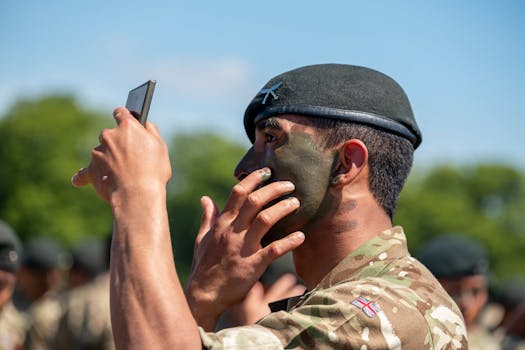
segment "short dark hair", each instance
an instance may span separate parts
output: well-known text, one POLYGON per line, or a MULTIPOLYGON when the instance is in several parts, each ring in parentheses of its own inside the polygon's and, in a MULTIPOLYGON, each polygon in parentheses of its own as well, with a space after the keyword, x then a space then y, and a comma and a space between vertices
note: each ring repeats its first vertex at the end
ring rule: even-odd
POLYGON ((369 167, 370 171, 369 184, 371 192, 378 203, 393 220, 395 213, 400 193, 405 183, 413 163, 414 147, 408 139, 367 125, 320 117, 309 117, 304 119, 306 123, 318 129, 318 139, 320 146, 325 149, 330 149, 349 139, 359 139, 366 145, 369 155, 369 167))

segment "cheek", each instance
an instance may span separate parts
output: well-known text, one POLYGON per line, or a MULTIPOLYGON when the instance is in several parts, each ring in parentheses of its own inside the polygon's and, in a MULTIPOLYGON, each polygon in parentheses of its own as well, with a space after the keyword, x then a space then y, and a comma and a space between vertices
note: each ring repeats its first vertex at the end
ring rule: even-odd
POLYGON ((275 153, 268 161, 270 167, 274 172, 275 180, 288 180, 293 182, 296 188, 293 194, 301 201, 301 208, 298 212, 312 212, 318 209, 326 193, 329 186, 330 174, 334 157, 329 154, 303 147, 297 147, 293 149, 279 149, 275 153))

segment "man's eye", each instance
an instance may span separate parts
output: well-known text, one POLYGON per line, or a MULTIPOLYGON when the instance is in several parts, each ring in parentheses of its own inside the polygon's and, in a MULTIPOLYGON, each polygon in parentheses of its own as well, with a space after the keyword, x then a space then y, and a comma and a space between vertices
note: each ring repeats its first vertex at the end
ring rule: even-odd
POLYGON ((276 141, 276 137, 270 134, 265 134, 265 140, 268 144, 269 143, 276 141))

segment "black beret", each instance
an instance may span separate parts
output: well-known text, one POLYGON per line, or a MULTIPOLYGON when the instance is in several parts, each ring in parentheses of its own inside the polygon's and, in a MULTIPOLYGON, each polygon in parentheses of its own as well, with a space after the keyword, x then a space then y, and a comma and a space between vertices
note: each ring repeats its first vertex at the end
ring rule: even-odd
POLYGON ((453 278, 477 275, 487 275, 489 264, 485 251, 480 244, 466 237, 453 234, 436 237, 422 248, 419 257, 421 262, 438 278, 453 278))
POLYGON ((48 270, 58 268, 64 268, 68 267, 70 260, 68 253, 64 250, 56 240, 50 237, 40 237, 32 240, 26 244, 23 258, 22 265, 29 268, 41 270, 48 270))
POLYGON ((17 271, 20 265, 21 255, 21 244, 16 234, 12 228, 4 222, 0 220, 0 270, 9 272, 13 272, 17 271))
POLYGON ((91 239, 87 239, 78 243, 72 250, 72 268, 82 270, 92 275, 96 275, 102 272, 106 269, 107 251, 105 243, 99 240, 91 239))
POLYGON ((364 67, 340 64, 322 64, 302 67, 284 73, 273 78, 260 90, 247 107, 244 116, 244 125, 248 136, 253 144, 255 137, 255 126, 258 121, 274 116, 284 114, 293 114, 328 118, 364 124, 407 138, 417 148, 421 142, 422 136, 416 122, 408 99, 402 88, 391 78, 380 72, 364 67))
POLYGON ((516 277, 509 278, 503 283, 496 293, 496 301, 500 303, 506 307, 510 309, 516 308, 523 303, 525 303, 525 277, 520 276, 516 277))

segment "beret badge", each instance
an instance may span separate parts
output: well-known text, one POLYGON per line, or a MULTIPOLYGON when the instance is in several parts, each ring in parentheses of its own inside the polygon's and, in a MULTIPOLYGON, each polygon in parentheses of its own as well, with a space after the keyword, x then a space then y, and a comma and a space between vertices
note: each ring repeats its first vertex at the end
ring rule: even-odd
POLYGON ((271 88, 265 88, 261 89, 257 95, 257 96, 264 95, 264 97, 261 103, 261 104, 265 105, 269 96, 270 96, 275 100, 279 99, 279 97, 275 92, 282 84, 282 82, 278 82, 270 87, 271 88))

